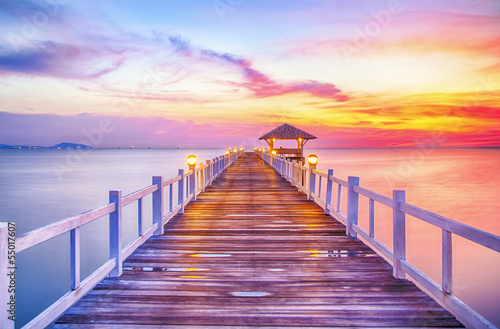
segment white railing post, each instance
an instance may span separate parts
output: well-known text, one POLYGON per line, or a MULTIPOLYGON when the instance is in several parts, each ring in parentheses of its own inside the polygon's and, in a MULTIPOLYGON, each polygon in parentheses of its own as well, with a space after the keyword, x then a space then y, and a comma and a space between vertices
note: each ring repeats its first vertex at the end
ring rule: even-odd
POLYGON ((178 173, 181 177, 181 178, 178 182, 178 202, 180 206, 180 208, 178 212, 179 214, 183 214, 184 212, 184 170, 179 168, 178 173))
POLYGON ((153 235, 163 235, 164 233, 163 221, 164 213, 163 181, 163 176, 154 176, 152 182, 153 185, 157 185, 157 190, 152 193, 152 209, 153 225, 157 222, 158 226, 153 235))
POLYGON ((110 275, 112 277, 117 277, 121 276, 122 272, 122 190, 111 190, 109 193, 109 202, 115 204, 115 211, 109 214, 109 220, 110 248, 110 259, 115 258, 115 267, 111 270, 110 275))
POLYGON ((303 183, 303 172, 301 168, 302 164, 302 161, 299 161, 298 164, 298 191, 300 192, 302 191, 303 183))
POLYGON ((296 160, 292 160, 292 177, 292 181, 293 185, 299 186, 298 185, 298 178, 296 179, 298 176, 298 172, 296 172, 296 168, 295 164, 298 162, 296 160))
POLYGON ((10 244, 15 252, 15 230, 13 234, 9 234, 9 225, 14 225, 7 223, 0 223, 0 305, 0 310, 1 314, 0 319, 0 328, 10 329, 14 329, 16 308, 15 291, 15 262, 14 258, 9 258, 9 237, 13 243, 10 244))
POLYGON ((444 293, 451 294, 452 292, 452 233, 444 229, 442 231, 442 289, 444 293))
POLYGON ((316 165, 311 165, 310 163, 308 173, 309 171, 309 186, 307 194, 308 198, 308 200, 314 200, 314 197, 312 197, 312 194, 315 193, 316 178, 316 174, 313 172, 316 168, 316 165))
POLYGON ((194 167, 192 171, 192 175, 190 178, 190 190, 189 194, 193 194, 192 200, 190 201, 196 201, 196 197, 197 181, 198 180, 196 167, 194 167))
POLYGON ((173 184, 172 182, 169 186, 169 212, 172 212, 174 207, 173 204, 173 184))
POLYGON ((353 225, 358 225, 358 209, 359 197, 358 193, 354 191, 354 186, 359 186, 359 177, 349 176, 348 179, 347 205, 347 235, 353 237, 357 237, 357 233, 353 229, 353 225))
POLYGON ((215 170, 217 169, 215 169, 217 165, 216 158, 213 158, 211 163, 210 172, 210 184, 212 183, 213 179, 213 178, 215 175, 215 170))
POLYGON ((188 190, 187 195, 193 194, 192 200, 190 201, 196 201, 196 194, 197 178, 197 174, 196 165, 190 165, 189 168, 189 172, 190 170, 191 174, 192 175, 188 176, 188 182, 189 186, 188 190))
POLYGON ((202 184, 203 184, 202 189, 203 193, 205 191, 205 187, 209 184, 210 180, 210 174, 211 162, 210 160, 206 160, 206 169, 203 169, 202 167, 202 184))
POLYGON ((138 236, 141 236, 143 232, 143 198, 141 198, 137 200, 138 202, 138 236))
POLYGON ((218 169, 220 165, 220 159, 221 158, 217 157, 215 159, 214 157, 214 162, 213 171, 212 180, 216 177, 218 176, 218 170, 220 169, 218 169))
POLYGON ((326 188, 325 205, 325 209, 324 213, 327 215, 331 214, 330 213, 330 210, 327 208, 332 205, 331 204, 332 197, 333 183, 332 179, 333 173, 333 169, 328 169, 327 184, 326 188))
POLYGON ((211 177, 210 181, 212 185, 212 183, 214 179, 217 175, 218 162, 218 158, 216 157, 215 159, 214 157, 212 161, 211 174, 210 178, 211 177))
POLYGON ((339 184, 338 183, 337 190, 337 205, 336 210, 339 214, 340 212, 341 200, 342 190, 342 186, 339 184))
POLYGON ((372 238, 374 238, 375 232, 375 210, 374 199, 370 198, 369 201, 369 236, 372 238))
POLYGON ((80 254, 81 256, 80 249, 80 228, 78 227, 71 230, 70 233, 70 262, 71 284, 71 289, 74 290, 78 289, 80 286, 80 254))
POLYGON ((401 203, 405 203, 405 191, 401 190, 394 190, 393 193, 393 261, 393 275, 395 278, 404 279, 405 277, 405 272, 400 266, 400 259, 406 260, 406 241, 405 218, 405 213, 401 211, 399 207, 401 203))

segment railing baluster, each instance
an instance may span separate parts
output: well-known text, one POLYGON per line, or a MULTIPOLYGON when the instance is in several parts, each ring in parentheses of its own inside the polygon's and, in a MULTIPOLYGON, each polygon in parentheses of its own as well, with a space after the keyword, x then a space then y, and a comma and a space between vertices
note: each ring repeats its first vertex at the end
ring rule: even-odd
POLYGON ((115 258, 115 266, 110 273, 110 277, 119 277, 122 273, 122 190, 111 190, 109 193, 109 203, 115 203, 115 211, 109 214, 109 220, 110 248, 110 259, 115 258))
POLYGON ((369 198, 369 236, 372 238, 374 238, 374 228, 374 200, 371 198, 369 198))
POLYGON ((164 209, 163 202, 164 204, 163 189, 163 176, 154 176, 152 182, 153 185, 157 185, 157 189, 152 195, 152 199, 153 205, 152 207, 153 225, 156 223, 158 226, 154 233, 156 235, 163 235, 164 231, 163 225, 164 209))
POLYGON ((81 256, 80 249, 80 227, 70 230, 70 262, 71 284, 71 289, 74 290, 78 289, 80 286, 80 254, 81 256))
POLYGON ((136 201, 138 201, 138 235, 141 236, 143 232, 143 198, 140 198, 136 201))
POLYGON ((442 231, 442 288, 445 293, 450 294, 452 293, 452 233, 444 229, 442 231))
POLYGON ((318 176, 318 199, 321 198, 322 184, 322 176, 318 176))
POLYGON ((342 185, 338 184, 337 195, 337 205, 336 209, 338 213, 340 213, 341 197, 341 186, 342 185))
POLYGON ((309 165, 309 171, 308 169, 309 176, 308 174, 309 180, 309 181, 307 193, 308 200, 314 200, 314 198, 311 194, 315 193, 316 181, 316 174, 312 171, 314 170, 316 166, 314 165, 309 165))
POLYGON ((329 169, 328 171, 327 184, 326 190, 325 205, 325 214, 328 215, 330 214, 330 210, 327 208, 331 205, 332 195, 333 183, 331 179, 333 175, 333 169, 329 169))
POLYGON ((190 186, 189 189, 189 193, 188 191, 187 196, 188 198, 190 194, 193 194, 191 201, 195 201, 196 200, 196 196, 197 180, 198 182, 197 175, 197 171, 196 167, 194 167, 190 176, 188 177, 190 186))
POLYGON ((353 225, 358 225, 358 211, 359 195, 353 190, 354 186, 359 186, 359 177, 349 176, 348 179, 348 192, 347 196, 348 200, 347 209, 347 235, 353 237, 357 237, 357 233, 353 229, 353 225))
POLYGON ((169 212, 172 212, 173 210, 173 183, 169 185, 169 212))
POLYGON ((405 213, 401 211, 399 206, 401 203, 405 203, 405 191, 401 190, 394 190, 393 193, 393 257, 393 275, 395 278, 404 279, 405 277, 405 272, 400 266, 400 259, 406 260, 406 246, 405 213))
POLYGON ((302 161, 299 161, 298 164, 298 191, 301 192, 303 187, 303 172, 301 168, 302 164, 302 161))
POLYGON ((210 160, 206 160, 206 169, 204 169, 203 182, 203 187, 202 191, 204 192, 207 185, 208 186, 210 183, 210 174, 211 162, 210 160))
POLYGON ((179 176, 180 174, 181 178, 178 182, 178 204, 180 205, 179 214, 183 214, 184 212, 184 171, 183 169, 179 169, 178 174, 179 176))

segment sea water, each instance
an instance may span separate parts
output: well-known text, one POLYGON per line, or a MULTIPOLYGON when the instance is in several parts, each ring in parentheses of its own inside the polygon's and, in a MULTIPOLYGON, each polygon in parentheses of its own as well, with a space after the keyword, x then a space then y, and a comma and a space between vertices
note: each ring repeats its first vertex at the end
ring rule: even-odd
MULTIPOLYGON (((0 150, 0 222, 15 222, 18 235, 57 221, 108 204, 109 190, 121 188, 123 195, 151 185, 153 176, 163 175, 166 179, 177 175, 179 168, 187 170, 185 159, 190 154, 195 154, 201 162, 223 154, 224 149, 119 149, 110 150, 0 150)), ((500 190, 500 149, 417 149, 305 149, 305 156, 313 153, 319 156, 318 169, 325 172, 333 168, 335 176, 345 180, 350 176, 360 176, 360 186, 391 197, 393 189, 406 190, 406 202, 500 236, 500 206, 496 199, 500 190)), ((16 327, 20 327, 68 291, 70 287, 69 260, 69 233, 58 237, 17 254, 17 280, 16 284, 17 312, 16 327)), ((500 257, 498 253, 453 236, 453 288, 456 295, 494 324, 500 327, 500 316, 497 311, 500 300, 500 257)), ((439 284, 441 279, 441 230, 407 215, 407 260, 439 284)), ((106 261, 109 257, 107 216, 83 227, 81 233, 81 263, 83 279, 106 261)), ((379 204, 375 204, 375 237, 392 249, 392 232, 391 209, 379 204)), ((137 205, 132 204, 124 208, 124 245, 137 237, 137 205)), ((368 231, 368 200, 360 196, 360 226, 368 231)), ((145 227, 151 226, 151 196, 145 198, 145 227)), ((342 197, 341 212, 345 213, 345 197, 342 197)))

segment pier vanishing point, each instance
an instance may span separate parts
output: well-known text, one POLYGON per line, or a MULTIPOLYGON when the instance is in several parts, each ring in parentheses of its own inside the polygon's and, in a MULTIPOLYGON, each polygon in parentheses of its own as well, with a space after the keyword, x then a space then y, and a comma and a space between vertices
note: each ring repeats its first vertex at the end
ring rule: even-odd
MULTIPOLYGON (((71 290, 22 328, 188 328, 192 329, 211 328, 411 328, 496 328, 453 295, 451 235, 457 235, 500 253, 500 237, 405 203, 404 191, 394 191, 392 198, 361 187, 356 176, 345 181, 333 176, 332 169, 325 173, 316 170, 314 160, 308 166, 277 153, 258 149, 251 153, 235 149, 196 167, 196 158, 188 158, 190 170, 171 178, 154 176, 151 185, 125 196, 118 190, 109 191, 109 204, 24 234, 14 239, 18 253, 64 233, 70 232, 71 290), (406 261, 405 213, 438 227, 443 231, 442 264, 442 283, 435 282, 406 261), (109 215, 109 260, 87 277, 80 278, 80 226, 109 215), (376 239, 374 228, 374 204, 382 204, 393 209, 393 248, 389 248, 376 239), (122 240, 122 208, 137 203, 138 237, 125 246, 122 240), (367 232, 358 225, 359 197, 369 198, 369 227, 367 232), (145 227, 143 198, 152 195, 152 226, 145 227), (347 199, 347 209, 341 209, 341 194, 347 199)), ((10 295, 5 289, 8 224, 0 222, 0 298, 4 312, 10 295)), ((14 328, 13 322, 2 317, 0 328, 14 328)))

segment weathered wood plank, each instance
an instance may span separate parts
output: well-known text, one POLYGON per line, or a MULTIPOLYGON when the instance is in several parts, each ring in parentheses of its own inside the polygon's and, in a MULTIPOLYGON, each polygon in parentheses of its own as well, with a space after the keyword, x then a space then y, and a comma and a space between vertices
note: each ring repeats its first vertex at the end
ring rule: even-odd
POLYGON ((305 195, 252 154, 247 152, 231 167, 223 173, 192 202, 186 206, 184 213, 173 216, 165 226, 164 234, 152 237, 127 258, 123 265, 123 275, 117 278, 106 278, 55 322, 53 328, 172 328, 283 328, 400 327, 452 328, 463 327, 454 317, 408 280, 393 279, 391 266, 357 238, 346 236, 344 225, 324 214, 324 210, 312 202, 305 200, 305 195))

